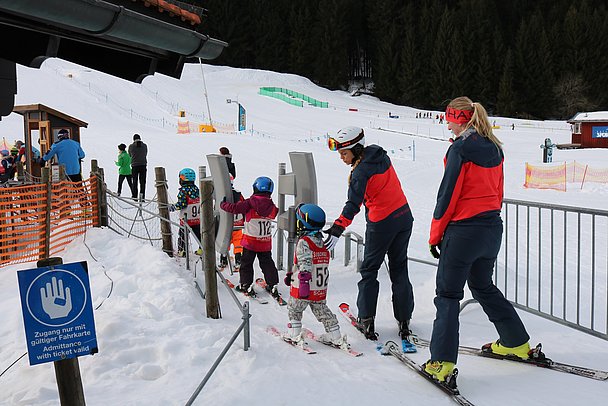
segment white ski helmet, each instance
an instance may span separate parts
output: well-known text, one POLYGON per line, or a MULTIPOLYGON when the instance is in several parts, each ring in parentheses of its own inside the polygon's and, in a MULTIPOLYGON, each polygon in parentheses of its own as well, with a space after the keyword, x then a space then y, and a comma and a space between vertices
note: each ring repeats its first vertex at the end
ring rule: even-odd
POLYGON ((361 146, 365 146, 364 132, 362 128, 358 127, 350 126, 339 130, 335 138, 336 143, 335 150, 352 149, 356 145, 360 144, 361 146))

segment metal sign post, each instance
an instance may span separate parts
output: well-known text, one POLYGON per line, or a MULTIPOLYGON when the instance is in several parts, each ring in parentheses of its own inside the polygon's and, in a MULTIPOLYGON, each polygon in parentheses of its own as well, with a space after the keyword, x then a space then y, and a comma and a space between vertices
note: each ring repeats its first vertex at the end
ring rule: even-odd
POLYGON ((63 264, 61 258, 50 258, 37 262, 40 268, 18 271, 18 277, 27 346, 30 365, 34 365, 54 361, 58 388, 61 405, 85 405, 84 396, 77 357, 98 352, 87 266, 86 262, 63 264))

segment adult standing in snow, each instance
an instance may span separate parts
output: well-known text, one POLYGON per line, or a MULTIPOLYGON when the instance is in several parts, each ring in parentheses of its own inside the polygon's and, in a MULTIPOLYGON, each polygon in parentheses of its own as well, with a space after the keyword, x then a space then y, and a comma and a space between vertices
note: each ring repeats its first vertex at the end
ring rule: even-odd
POLYGON ((148 152, 147 145, 141 141, 141 136, 137 133, 133 135, 133 143, 128 148, 128 153, 131 158, 132 178, 133 183, 132 194, 133 199, 138 199, 139 197, 138 193, 140 193, 142 198, 145 198, 147 163, 147 154, 148 152))
POLYGON ((115 163, 119 168, 119 174, 117 194, 120 196, 121 195, 122 187, 124 180, 126 179, 128 186, 133 196, 132 187, 133 189, 132 180, 131 158, 126 151, 126 145, 122 143, 118 145, 118 151, 119 149, 117 160, 115 163))
POLYGON ((431 226, 429 243, 431 253, 439 262, 436 279, 436 296, 434 300, 436 312, 430 347, 431 358, 425 365, 425 371, 440 381, 445 381, 452 373, 458 356, 459 334, 459 302, 463 298, 465 281, 488 317, 494 324, 500 338, 494 343, 484 345, 484 349, 503 355, 514 355, 527 360, 529 348, 529 336, 518 314, 492 281, 493 268, 500 248, 503 229, 500 213, 502 205, 504 180, 503 169, 504 157, 500 140, 493 134, 486 110, 481 104, 472 102, 468 97, 458 97, 449 103, 445 115, 448 127, 455 137, 444 158, 445 170, 439 189, 431 226))
POLYGON ((352 222, 354 217, 359 211, 362 204, 366 206, 366 224, 364 258, 360 269, 361 279, 358 284, 358 296, 357 301, 359 321, 365 329, 365 336, 372 341, 377 339, 374 323, 379 290, 378 271, 387 253, 392 290, 393 312, 399 326, 399 334, 404 340, 410 335, 409 324, 414 309, 414 296, 408 273, 407 250, 413 226, 413 216, 397 175, 385 150, 376 145, 365 146, 363 129, 358 127, 347 127, 340 130, 335 138, 329 138, 328 145, 330 150, 339 152, 341 160, 352 168, 349 178, 348 199, 339 217, 330 228, 324 231, 328 236, 325 241, 325 246, 332 250, 342 233, 352 222))
POLYGON ((43 163, 50 160, 55 156, 57 156, 57 162, 61 165, 65 166, 66 175, 71 182, 78 182, 82 181, 80 161, 85 157, 85 153, 78 142, 70 139, 69 132, 67 129, 61 129, 58 133, 58 140, 56 141, 42 158, 43 163))
POLYGON ((228 168, 228 172, 232 175, 233 180, 236 179, 236 170, 235 165, 232 161, 232 156, 228 148, 224 146, 220 148, 220 154, 224 156, 226 160, 228 168))

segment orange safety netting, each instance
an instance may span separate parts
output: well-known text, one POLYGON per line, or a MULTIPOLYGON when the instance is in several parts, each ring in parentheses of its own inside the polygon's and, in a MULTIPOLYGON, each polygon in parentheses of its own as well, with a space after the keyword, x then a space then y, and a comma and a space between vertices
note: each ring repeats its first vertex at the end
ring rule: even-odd
POLYGON ((565 191, 567 183, 580 183, 582 189, 585 183, 608 183, 608 168, 592 167, 575 161, 554 165, 543 164, 542 166, 526 164, 526 178, 524 187, 528 188, 553 189, 565 191))
POLYGON ((537 166, 526 163, 525 172, 525 180, 524 187, 528 188, 549 189, 553 189, 562 191, 566 191, 566 164, 537 166))
POLYGON ((0 267, 9 264, 28 262, 55 255, 63 250, 72 240, 85 233, 87 228, 99 225, 99 216, 97 178, 93 177, 80 182, 61 181, 50 185, 50 194, 46 184, 38 184, 0 188, 0 267))

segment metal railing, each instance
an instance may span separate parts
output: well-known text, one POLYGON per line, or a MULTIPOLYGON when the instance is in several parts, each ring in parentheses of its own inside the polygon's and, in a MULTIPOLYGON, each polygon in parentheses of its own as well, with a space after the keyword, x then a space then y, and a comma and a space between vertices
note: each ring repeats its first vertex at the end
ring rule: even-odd
MULTIPOLYGON (((155 200, 148 200, 143 206, 141 201, 137 202, 122 198, 109 190, 105 189, 109 209, 108 213, 109 225, 113 231, 130 238, 137 238, 141 240, 148 240, 152 245, 161 248, 161 231, 159 226, 160 222, 168 222, 176 236, 180 226, 184 231, 184 245, 189 248, 191 240, 194 245, 201 246, 201 242, 187 224, 181 225, 154 212, 153 210, 158 210, 160 204, 155 200), (138 227, 132 227, 135 223, 138 227)), ((241 303, 234 292, 228 285, 226 279, 220 271, 216 269, 216 273, 242 314, 241 321, 235 331, 213 363, 200 383, 185 405, 191 405, 198 396, 240 334, 243 333, 244 352, 250 348, 250 307, 248 301, 241 303)), ((194 270, 195 286, 201 297, 205 299, 203 286, 204 278, 198 278, 196 265, 194 270)), ((190 271, 190 250, 186 249, 186 268, 190 271)), ((228 255, 231 270, 233 265, 228 255)))
POLYGON ((496 265, 495 282, 506 298, 519 308, 598 337, 608 340, 608 211, 505 199, 503 213, 504 227, 503 242, 496 265))
MULTIPOLYGON (((517 308, 608 341, 608 211, 504 199, 502 215, 504 223, 503 240, 495 267, 494 282, 508 300, 517 308)), ((350 248, 352 240, 345 235, 345 267, 349 263, 351 256, 350 248)), ((437 263, 410 257, 407 260, 437 267, 437 263)), ((461 303, 461 310, 475 300, 469 299, 461 303)), ((357 246, 365 246, 362 240, 357 239, 357 246)), ((360 265, 358 261, 357 272, 360 265)))

